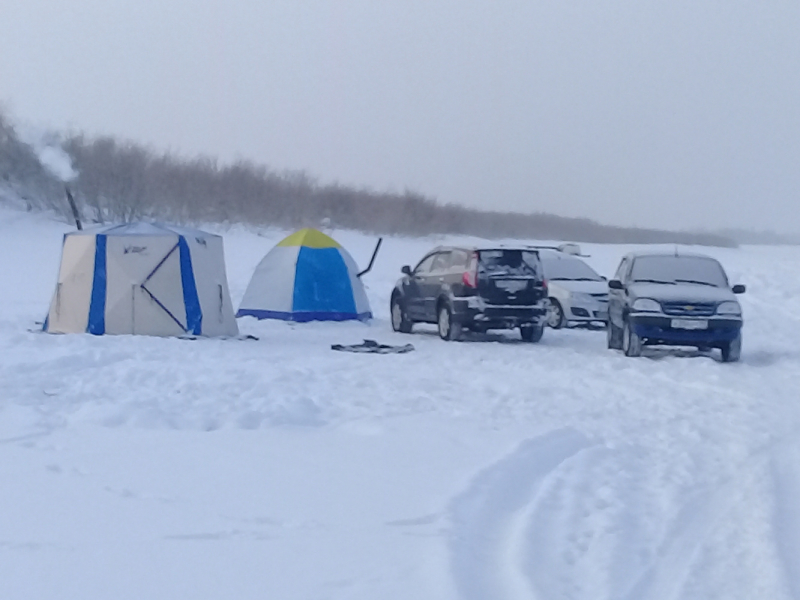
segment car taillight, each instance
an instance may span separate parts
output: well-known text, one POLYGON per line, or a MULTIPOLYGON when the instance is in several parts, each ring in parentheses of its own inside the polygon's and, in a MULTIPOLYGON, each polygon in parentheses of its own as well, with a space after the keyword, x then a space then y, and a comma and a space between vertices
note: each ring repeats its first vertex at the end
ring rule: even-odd
POLYGON ((548 283, 546 279, 543 279, 542 282, 542 286, 546 293, 548 290, 548 283))
POLYGON ((472 288, 477 288, 477 280, 478 258, 477 253, 473 253, 466 271, 463 273, 462 282, 465 286, 472 288))

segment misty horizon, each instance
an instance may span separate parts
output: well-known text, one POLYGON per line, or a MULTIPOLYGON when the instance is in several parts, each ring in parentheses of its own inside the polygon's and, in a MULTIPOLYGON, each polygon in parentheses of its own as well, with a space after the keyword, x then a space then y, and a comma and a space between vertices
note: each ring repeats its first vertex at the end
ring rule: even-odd
POLYGON ((33 0, 0 9, 0 98, 17 119, 56 130, 106 134, 184 156, 209 155, 227 163, 243 158, 279 170, 304 171, 320 181, 391 192, 409 189, 434 199, 478 209, 582 217, 606 224, 678 230, 746 230, 797 233, 800 146, 799 7, 791 4, 732 6, 722 2, 643 5, 632 1, 586 6, 574 2, 548 3, 413 2, 377 6, 367 1, 242 3, 222 8, 211 2, 88 3, 78 12, 33 0))

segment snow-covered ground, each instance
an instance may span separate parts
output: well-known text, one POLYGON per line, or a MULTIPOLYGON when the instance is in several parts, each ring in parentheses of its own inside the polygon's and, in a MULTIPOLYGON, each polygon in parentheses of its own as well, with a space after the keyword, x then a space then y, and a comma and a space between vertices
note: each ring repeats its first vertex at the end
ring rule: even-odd
MULTIPOLYGON (((46 217, 4 209, 0 211, 0 595, 4 599, 314 599, 623 600, 800 598, 800 248, 713 249, 735 282, 748 284, 743 362, 729 365, 685 351, 650 351, 639 360, 606 350, 604 332, 547 331, 541 345, 522 344, 515 335, 492 335, 460 343, 444 343, 428 327, 409 337, 392 333, 388 320, 388 296, 402 264, 411 263, 438 240, 386 239, 373 273, 365 277, 376 320, 370 324, 293 324, 240 320, 240 329, 259 340, 186 340, 133 337, 54 336, 32 331, 45 314, 54 287, 64 226, 46 217), (364 340, 414 344, 417 351, 403 355, 363 355, 332 352, 329 345, 364 340)), ((285 232, 258 232, 237 228, 223 232, 234 305, 241 298, 256 263, 285 232)), ((625 247, 586 246, 592 266, 610 277, 625 247)), ((335 235, 362 264, 368 260, 374 239, 340 231, 335 235)))

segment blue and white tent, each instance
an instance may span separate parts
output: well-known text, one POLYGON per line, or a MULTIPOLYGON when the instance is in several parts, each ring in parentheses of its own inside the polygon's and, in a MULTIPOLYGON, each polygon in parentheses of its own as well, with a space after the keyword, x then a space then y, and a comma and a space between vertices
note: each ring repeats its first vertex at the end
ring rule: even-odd
POLYGON ((65 235, 57 286, 43 330, 53 333, 136 334, 163 336, 197 335, 210 336, 236 336, 238 331, 229 294, 225 268, 222 237, 201 231, 148 223, 132 223, 73 232, 65 235))
POLYGON ((368 320, 372 315, 364 288, 357 275, 358 269, 354 260, 335 240, 315 229, 303 229, 289 236, 274 247, 259 263, 248 286, 236 316, 253 316, 259 319, 276 319, 300 322, 319 321, 368 320))

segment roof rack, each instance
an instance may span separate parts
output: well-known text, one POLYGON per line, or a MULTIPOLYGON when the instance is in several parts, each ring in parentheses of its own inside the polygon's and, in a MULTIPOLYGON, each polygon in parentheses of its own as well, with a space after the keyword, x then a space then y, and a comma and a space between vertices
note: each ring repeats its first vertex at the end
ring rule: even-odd
POLYGON ((590 257, 582 253, 579 245, 575 243, 569 243, 563 243, 556 246, 544 245, 535 245, 527 246, 530 248, 551 250, 574 256, 585 257, 590 257))

